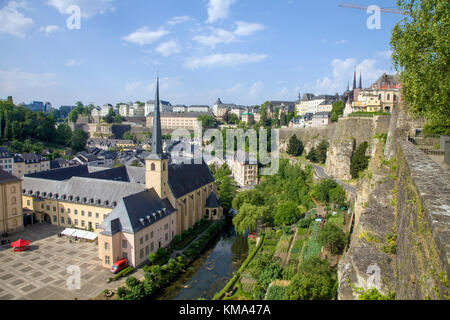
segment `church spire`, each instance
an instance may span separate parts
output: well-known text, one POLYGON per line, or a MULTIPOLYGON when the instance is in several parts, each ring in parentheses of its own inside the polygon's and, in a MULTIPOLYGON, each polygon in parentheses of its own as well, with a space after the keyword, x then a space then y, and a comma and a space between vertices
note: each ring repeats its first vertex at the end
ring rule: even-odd
POLYGON ((146 159, 164 159, 167 157, 163 153, 162 143, 161 120, 160 108, 159 87, 159 76, 157 82, 154 106, 153 126, 152 137, 152 145, 151 154, 146 159))
POLYGON ((355 68, 354 74, 353 89, 354 91, 357 87, 356 72, 356 70, 355 68))
POLYGON ((161 131, 160 112, 159 86, 159 76, 157 79, 156 93, 155 98, 154 117, 153 121, 152 144, 152 148, 151 153, 155 155, 162 155, 162 135, 161 131))
POLYGON ((360 70, 360 78, 359 85, 359 89, 362 89, 362 74, 360 70))

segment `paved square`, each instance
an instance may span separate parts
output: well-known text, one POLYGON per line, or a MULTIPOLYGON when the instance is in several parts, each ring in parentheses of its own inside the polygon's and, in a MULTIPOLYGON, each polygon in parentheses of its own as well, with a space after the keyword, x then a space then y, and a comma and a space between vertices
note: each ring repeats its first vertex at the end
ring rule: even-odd
POLYGON ((58 300, 76 299, 85 300, 96 296, 106 289, 121 285, 122 281, 111 284, 106 281, 112 276, 109 271, 101 266, 101 262, 98 258, 97 243, 70 243, 68 238, 56 236, 64 229, 59 227, 47 224, 39 224, 27 227, 25 231, 10 237, 11 242, 21 238, 31 241, 30 250, 25 252, 13 252, 9 245, 0 246, 0 300, 22 299, 43 300, 51 299, 58 300), (67 288, 67 280, 71 275, 66 270, 71 264, 80 267, 81 273, 81 290, 71 290, 67 288))

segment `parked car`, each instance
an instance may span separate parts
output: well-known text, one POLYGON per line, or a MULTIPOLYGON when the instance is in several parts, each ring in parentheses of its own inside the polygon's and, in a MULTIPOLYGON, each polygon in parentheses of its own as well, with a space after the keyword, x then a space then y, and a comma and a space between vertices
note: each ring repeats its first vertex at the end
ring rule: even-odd
POLYGON ((114 275, 115 274, 119 272, 128 266, 128 260, 126 259, 122 259, 117 261, 113 264, 111 271, 114 275))

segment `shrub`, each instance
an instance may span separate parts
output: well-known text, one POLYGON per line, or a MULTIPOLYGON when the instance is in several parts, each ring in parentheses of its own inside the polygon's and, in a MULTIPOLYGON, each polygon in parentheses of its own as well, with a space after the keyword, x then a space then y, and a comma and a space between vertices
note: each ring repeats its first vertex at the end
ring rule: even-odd
POLYGON ((126 285, 130 288, 132 288, 138 285, 139 283, 139 282, 135 277, 131 276, 129 276, 126 280, 126 285))

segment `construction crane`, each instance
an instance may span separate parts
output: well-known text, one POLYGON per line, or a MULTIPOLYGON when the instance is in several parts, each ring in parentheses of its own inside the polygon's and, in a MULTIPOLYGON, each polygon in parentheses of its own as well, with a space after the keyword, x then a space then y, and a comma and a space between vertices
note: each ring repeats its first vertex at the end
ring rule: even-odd
MULTIPOLYGON (((366 6, 365 6, 350 4, 339 4, 339 7, 351 8, 355 9, 366 10, 370 7, 366 6)), ((397 14, 405 14, 405 13, 401 11, 396 9, 386 8, 380 8, 380 10, 381 12, 397 14)))

